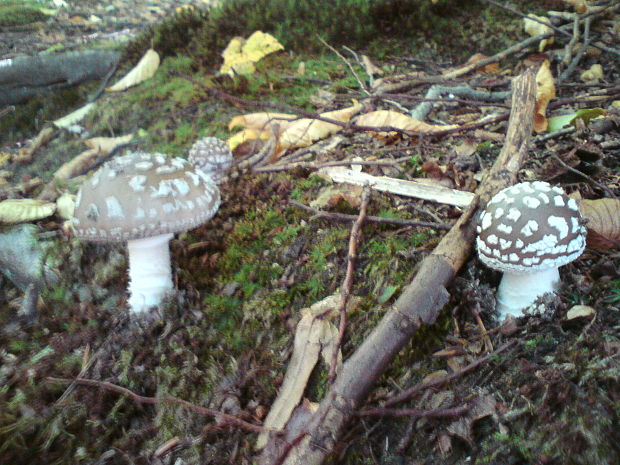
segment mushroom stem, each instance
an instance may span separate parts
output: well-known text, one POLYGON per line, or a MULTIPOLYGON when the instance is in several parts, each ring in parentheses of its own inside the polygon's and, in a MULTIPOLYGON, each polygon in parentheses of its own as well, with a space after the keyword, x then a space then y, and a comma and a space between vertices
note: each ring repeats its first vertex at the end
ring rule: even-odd
POLYGON ((503 321, 509 316, 518 317, 523 315, 525 309, 534 303, 536 299, 547 293, 554 292, 558 289, 560 282, 560 277, 557 267, 528 273, 516 273, 504 272, 497 293, 496 308, 499 314, 499 321, 503 321))
POLYGON ((129 268, 129 276, 130 280, 129 289, 130 295, 129 299, 130 313, 140 313, 160 304, 165 294, 173 289, 169 248, 169 242, 174 234, 164 234, 148 238, 128 240, 129 268))

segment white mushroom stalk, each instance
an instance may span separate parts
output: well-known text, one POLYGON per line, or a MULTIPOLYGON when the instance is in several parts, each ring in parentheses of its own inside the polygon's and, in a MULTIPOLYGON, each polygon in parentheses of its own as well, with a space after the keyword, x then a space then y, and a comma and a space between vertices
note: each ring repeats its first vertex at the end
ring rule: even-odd
POLYGON ((159 305, 166 294, 170 292, 173 288, 169 247, 169 242, 174 235, 170 233, 143 239, 136 239, 128 241, 129 274, 129 305, 133 312, 140 313, 159 305))
POLYGON ((482 215, 478 231, 477 245, 479 258, 489 267, 504 273, 497 293, 497 307, 500 322, 509 316, 518 317, 540 297, 551 292, 556 292, 560 284, 558 268, 578 258, 585 248, 586 229, 582 224, 578 206, 575 200, 568 197, 561 188, 537 181, 520 183, 499 192, 491 199, 482 215))
POLYGON ((557 267, 536 272, 526 273, 518 273, 504 272, 499 286, 497 291, 496 302, 496 309, 499 314, 501 321, 509 316, 518 317, 523 315, 523 309, 531 306, 536 300, 540 296, 557 291, 560 285, 560 275, 557 267))

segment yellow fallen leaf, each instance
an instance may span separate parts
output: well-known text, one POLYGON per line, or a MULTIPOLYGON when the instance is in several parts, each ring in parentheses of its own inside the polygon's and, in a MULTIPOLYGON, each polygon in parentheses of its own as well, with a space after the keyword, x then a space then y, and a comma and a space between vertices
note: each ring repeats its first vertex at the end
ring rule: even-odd
MULTIPOLYGON (((307 147, 316 141, 324 138, 341 130, 341 126, 323 121, 307 118, 303 118, 291 122, 285 130, 281 134, 278 142, 279 148, 278 152, 291 148, 307 147)), ((361 110, 362 106, 359 102, 355 101, 353 106, 342 109, 323 113, 320 116, 345 123, 361 110)))
POLYGON ((154 75, 158 68, 160 63, 160 58, 157 52, 150 48, 132 70, 113 86, 105 89, 110 92, 123 91, 131 87, 141 83, 150 78, 154 75))
POLYGON ((34 199, 11 199, 0 202, 0 223, 18 223, 32 221, 48 217, 52 215, 56 209, 56 204, 42 200, 34 199))
MULTIPOLYGON (((362 126, 372 126, 376 127, 389 126, 414 133, 423 133, 428 134, 458 127, 458 125, 447 125, 445 126, 428 124, 424 122, 413 119, 408 115, 391 110, 379 110, 362 115, 357 119, 356 124, 362 126)), ((377 135, 384 137, 389 133, 383 132, 377 135)))
POLYGON ((238 133, 237 133, 228 139, 227 143, 231 151, 234 151, 236 147, 243 143, 247 141, 258 139, 264 140, 268 140, 271 135, 271 131, 266 129, 267 130, 260 131, 253 129, 245 129, 238 133))
POLYGON ((220 69, 220 73, 233 76, 239 74, 250 74, 254 72, 254 64, 267 55, 285 48, 271 35, 260 31, 256 31, 246 40, 240 37, 236 37, 231 40, 222 54, 224 61, 220 69))
POLYGON ((276 131, 278 136, 288 124, 287 121, 293 120, 299 117, 295 115, 280 113, 259 112, 236 116, 237 117, 232 118, 228 125, 228 129, 231 130, 236 127, 240 127, 248 129, 252 129, 260 132, 270 127, 274 127, 274 125, 278 125, 280 131, 276 131))
MULTIPOLYGON (((546 25, 552 23, 548 17, 544 17, 531 14, 524 18, 524 31, 528 34, 533 37, 544 34, 553 33, 553 29, 546 25), (532 18, 539 20, 540 21, 534 21, 532 18), (540 20, 546 24, 541 24, 540 20)), ((547 45, 551 45, 554 41, 554 37, 553 36, 542 40, 539 44, 539 52, 543 52, 547 45)))
POLYGON ((54 121, 53 122, 54 125, 59 128, 67 129, 74 125, 78 123, 96 106, 95 102, 91 102, 83 106, 69 114, 61 118, 54 121))
POLYGON ((581 73, 580 78, 582 81, 595 83, 599 81, 599 80, 603 78, 603 67, 599 64, 594 64, 587 70, 581 73))
POLYGON ((550 100, 555 98, 556 94, 553 76, 550 69, 550 63, 548 60, 544 60, 537 73, 536 78, 536 84, 537 88, 534 118, 534 130, 537 132, 541 132, 547 130, 548 125, 548 121, 545 115, 547 106, 550 100))
POLYGON ((89 148, 97 150, 97 152, 106 154, 110 153, 120 145, 128 144, 133 138, 133 134, 128 134, 124 136, 112 137, 97 137, 85 140, 84 142, 89 148))

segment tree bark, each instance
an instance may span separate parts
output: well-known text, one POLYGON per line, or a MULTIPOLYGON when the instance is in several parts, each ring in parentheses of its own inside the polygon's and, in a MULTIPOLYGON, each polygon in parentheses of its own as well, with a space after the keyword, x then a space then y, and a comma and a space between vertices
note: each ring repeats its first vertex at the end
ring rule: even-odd
POLYGON ((83 52, 72 52, 57 54, 30 56, 0 61, 0 106, 21 102, 39 93, 56 89, 80 84, 85 81, 103 78, 115 67, 119 56, 118 52, 110 51, 87 51, 83 52))
POLYGON ((420 327, 434 323, 440 311, 450 298, 446 287, 469 257, 475 235, 477 204, 485 205, 497 191, 515 183, 518 171, 527 157, 529 138, 531 134, 536 90, 534 71, 530 69, 513 80, 512 107, 505 144, 491 170, 476 191, 479 201, 473 203, 441 241, 431 255, 426 258, 412 281, 368 337, 345 363, 325 397, 305 428, 293 441, 286 442, 273 434, 259 461, 263 465, 283 464, 288 465, 320 465, 333 450, 344 428, 356 410, 360 408, 372 386, 387 368, 389 364, 420 327))

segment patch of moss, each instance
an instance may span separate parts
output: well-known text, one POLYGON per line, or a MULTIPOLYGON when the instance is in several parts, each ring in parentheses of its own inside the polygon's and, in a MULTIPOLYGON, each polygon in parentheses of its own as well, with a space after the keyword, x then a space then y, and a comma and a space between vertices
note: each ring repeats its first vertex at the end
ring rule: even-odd
POLYGON ((7 27, 23 25, 45 20, 47 16, 41 12, 39 8, 27 4, 14 2, 4 2, 0 4, 0 27, 7 27))

